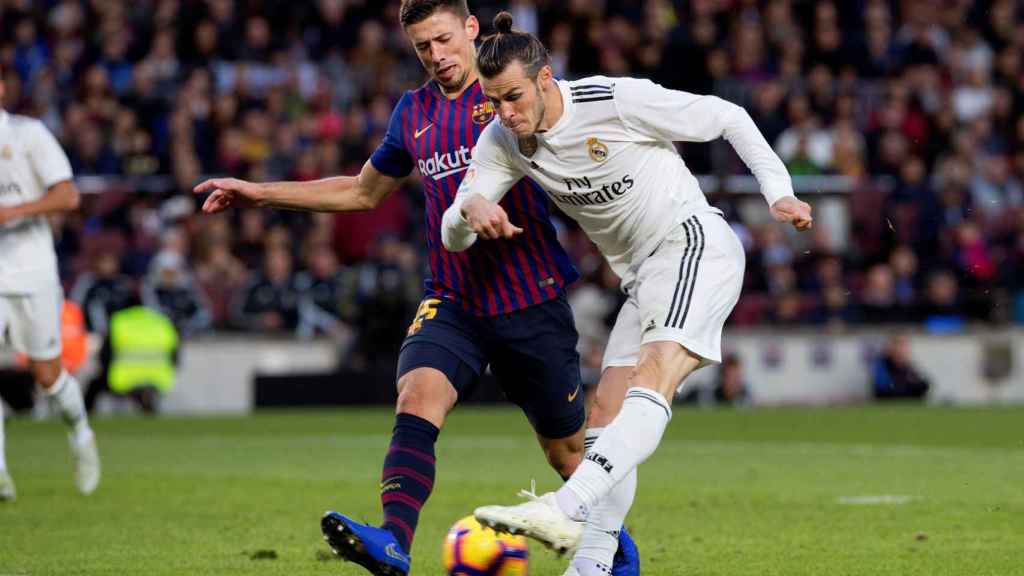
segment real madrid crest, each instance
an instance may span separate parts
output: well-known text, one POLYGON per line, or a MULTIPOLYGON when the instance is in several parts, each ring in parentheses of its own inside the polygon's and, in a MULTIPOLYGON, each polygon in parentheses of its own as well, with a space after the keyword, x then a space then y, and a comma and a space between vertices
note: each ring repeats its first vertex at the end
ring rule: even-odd
POLYGON ((5 144, 0 151, 0 157, 4 160, 10 160, 12 157, 12 151, 10 146, 5 144))
POLYGON ((608 158, 609 150, 606 144, 593 137, 586 140, 589 155, 592 160, 596 162, 603 162, 608 158))
POLYGON ((486 125, 492 120, 495 114, 494 108, 492 102, 483 102, 485 103, 478 104, 474 106, 473 111, 472 118, 474 122, 479 125, 486 125))

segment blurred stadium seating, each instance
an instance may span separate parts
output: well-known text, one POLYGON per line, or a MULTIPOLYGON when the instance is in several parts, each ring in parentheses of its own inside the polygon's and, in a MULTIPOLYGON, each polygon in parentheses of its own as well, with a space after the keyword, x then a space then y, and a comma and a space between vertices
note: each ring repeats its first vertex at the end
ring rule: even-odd
MULTIPOLYGON (((380 140, 394 102, 424 78, 398 23, 397 0, 245 1, 219 0, 0 0, 0 64, 7 89, 5 109, 39 117, 60 137, 87 197, 80 212, 55 221, 62 276, 70 296, 82 304, 90 330, 102 331, 104 313, 124 291, 139 288, 192 336, 207 331, 242 330, 304 335, 354 333, 364 349, 394 348, 419 298, 418 283, 423 274, 421 200, 415 179, 374 213, 316 215, 248 209, 213 218, 199 214, 189 189, 204 175, 228 174, 249 179, 310 179, 356 171, 380 140)), ((797 239, 772 223, 744 168, 727 144, 679 146, 684 158, 743 239, 748 251, 747 286, 730 323, 739 327, 810 325, 841 333, 855 327, 899 323, 939 332, 1024 323, 1024 16, 1016 2, 722 0, 568 1, 470 1, 483 22, 510 5, 518 26, 537 32, 551 49, 556 74, 569 78, 598 73, 649 77, 671 88, 718 95, 746 106, 796 177, 798 191, 818 207, 819 221, 812 237, 797 239)), ((561 220, 562 238, 584 275, 572 295, 586 351, 598 350, 621 297, 598 253, 569 220, 561 220)))

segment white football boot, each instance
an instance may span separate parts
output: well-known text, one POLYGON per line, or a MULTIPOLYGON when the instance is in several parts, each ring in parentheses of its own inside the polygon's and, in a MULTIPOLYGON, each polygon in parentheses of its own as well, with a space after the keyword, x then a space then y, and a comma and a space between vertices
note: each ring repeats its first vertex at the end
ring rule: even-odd
POLYGON ((559 553, 574 553, 582 534, 584 524, 573 520, 560 509, 553 491, 537 497, 533 490, 529 491, 523 490, 519 495, 530 499, 526 503, 514 506, 486 506, 477 508, 474 512, 474 517, 482 524, 500 532, 525 535, 538 541, 559 553))
POLYGON ((101 473, 99 456, 94 434, 90 434, 85 442, 76 442, 73 436, 69 439, 74 463, 74 478, 77 489, 84 495, 88 495, 95 491, 99 483, 101 473))
POLYGON ((576 568, 571 564, 570 564, 566 571, 563 574, 563 576, 580 576, 580 574, 576 568))
POLYGON ((12 478, 6 470, 2 470, 0 473, 0 501, 14 501, 16 498, 16 489, 12 478))

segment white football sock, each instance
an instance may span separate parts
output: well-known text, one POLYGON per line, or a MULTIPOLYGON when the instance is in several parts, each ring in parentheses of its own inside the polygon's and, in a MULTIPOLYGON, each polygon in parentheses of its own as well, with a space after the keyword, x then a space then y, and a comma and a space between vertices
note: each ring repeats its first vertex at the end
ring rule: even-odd
POLYGON ((560 508, 573 519, 582 520, 622 481, 655 451, 671 417, 671 407, 661 395, 647 388, 634 387, 629 389, 620 412, 585 455, 583 461, 570 479, 556 494, 560 508))
MULTIPOLYGON (((619 543, 619 534, 633 502, 637 484, 637 471, 635 467, 626 477, 613 487, 611 491, 591 512, 587 518, 583 533, 574 560, 574 564, 581 575, 588 575, 590 568, 585 569, 580 565, 589 563, 596 568, 612 566, 619 543)), ((587 430, 585 446, 589 449, 601 434, 605 428, 592 428, 587 430)))
POLYGON ((577 557, 572 560, 572 565, 576 570, 580 576, 608 576, 612 574, 611 564, 604 564, 590 559, 577 557))
POLYGON ((58 411, 67 425, 71 428, 72 440, 79 445, 85 443, 93 435, 89 425, 82 395, 78 382, 71 374, 63 369, 55 384, 49 388, 44 388, 52 407, 58 411))
POLYGON ((4 408, 2 399, 0 399, 0 471, 6 470, 5 448, 4 417, 4 408))

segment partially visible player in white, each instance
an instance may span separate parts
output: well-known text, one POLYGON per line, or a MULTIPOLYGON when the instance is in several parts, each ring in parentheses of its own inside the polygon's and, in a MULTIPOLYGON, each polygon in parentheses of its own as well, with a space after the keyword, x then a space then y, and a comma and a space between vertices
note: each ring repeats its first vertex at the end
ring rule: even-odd
MULTIPOLYGON (((79 191, 73 182, 70 164, 58 142, 42 123, 36 119, 10 114, 0 108, 0 341, 6 336, 15 349, 27 355, 32 375, 69 428, 69 440, 74 461, 74 478, 78 490, 84 494, 92 494, 100 481, 100 464, 94 435, 89 425, 79 384, 61 365, 61 313, 63 293, 59 280, 56 255, 47 214, 75 210, 79 204, 79 191)), ((6 466, 2 406, 0 402, 0 500, 15 499, 15 487, 6 466)), ((4 85, 0 79, 0 102, 4 94, 4 85)))
POLYGON ((707 142, 724 136, 755 175, 775 219, 805 231, 812 226, 811 207, 795 198, 787 170, 743 108, 716 97, 673 91, 641 79, 594 77, 573 81, 554 80, 545 47, 532 35, 511 30, 511 17, 504 12, 494 20, 498 33, 484 40, 477 54, 483 90, 498 111, 501 122, 489 125, 479 138, 470 167, 443 221, 443 240, 448 250, 464 250, 480 237, 488 240, 523 233, 497 203, 511 185, 525 175, 537 180, 565 213, 576 220, 619 275, 628 298, 619 314, 606 349, 596 400, 588 421, 588 448, 584 461, 563 488, 515 507, 489 506, 475 510, 479 521, 498 529, 523 532, 558 549, 577 550, 566 575, 609 575, 616 534, 633 502, 637 467, 654 452, 672 415, 671 400, 684 379, 700 367, 721 362, 721 331, 740 294, 745 261, 742 245, 719 211, 711 207, 674 146, 673 141, 707 142))

